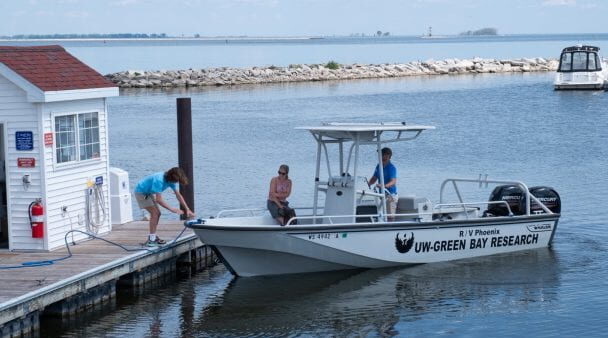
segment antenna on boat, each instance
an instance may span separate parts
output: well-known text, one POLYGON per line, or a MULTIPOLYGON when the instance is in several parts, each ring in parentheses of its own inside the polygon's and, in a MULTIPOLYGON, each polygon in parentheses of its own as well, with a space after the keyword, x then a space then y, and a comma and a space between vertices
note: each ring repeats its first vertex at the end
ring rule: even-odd
POLYGON ((479 174, 479 180, 478 178, 479 184, 479 188, 482 188, 485 182, 485 188, 489 187, 488 186, 488 174, 485 174, 485 175, 482 180, 482 174, 479 174))

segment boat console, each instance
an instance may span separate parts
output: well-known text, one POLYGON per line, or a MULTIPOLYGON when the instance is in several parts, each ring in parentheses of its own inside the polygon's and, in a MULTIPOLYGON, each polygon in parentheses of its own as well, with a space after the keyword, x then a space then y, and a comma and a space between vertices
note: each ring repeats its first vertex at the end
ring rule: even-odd
MULTIPOLYGON (((329 178, 327 185, 323 190, 326 194, 325 200, 324 215, 328 216, 353 215, 353 206, 352 201, 355 200, 356 190, 356 181, 351 175, 342 175, 340 176, 334 176, 329 178)), ((349 217, 337 217, 332 219, 333 222, 343 223, 346 222, 353 222, 353 216, 349 217)))

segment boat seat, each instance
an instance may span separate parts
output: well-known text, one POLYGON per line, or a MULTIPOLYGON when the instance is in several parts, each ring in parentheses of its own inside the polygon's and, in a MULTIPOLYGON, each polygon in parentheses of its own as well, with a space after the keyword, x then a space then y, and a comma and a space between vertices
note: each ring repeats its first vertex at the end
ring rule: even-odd
MULTIPOLYGON (((375 205, 361 205, 356 207, 356 214, 359 215, 375 215, 378 213, 377 206, 375 205)), ((355 222, 359 223, 374 222, 374 220, 377 220, 377 217, 357 217, 355 222)))
MULTIPOLYGON (((417 197, 412 195, 407 196, 400 196, 397 205, 396 214, 411 214, 428 213, 432 212, 432 205, 429 199, 422 197, 417 197)), ((425 216, 427 215, 418 216, 420 215, 413 215, 411 216, 397 216, 396 220, 400 221, 411 220, 417 220, 425 218, 432 217, 431 215, 425 216)))
POLYGON ((397 205, 397 211, 403 210, 404 212, 410 210, 417 210, 416 200, 416 196, 400 196, 397 205))

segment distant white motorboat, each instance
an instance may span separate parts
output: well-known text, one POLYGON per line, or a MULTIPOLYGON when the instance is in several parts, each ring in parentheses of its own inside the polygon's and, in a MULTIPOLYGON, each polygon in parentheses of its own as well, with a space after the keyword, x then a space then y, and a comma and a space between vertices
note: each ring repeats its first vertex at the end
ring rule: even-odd
POLYGON ((555 90, 570 89, 601 89, 605 87, 608 80, 608 65, 601 58, 599 52, 599 47, 582 45, 564 48, 560 57, 560 61, 554 84, 555 90))
MULTIPOLYGON (((289 221, 294 224, 283 227, 278 225, 265 209, 224 210, 214 218, 186 222, 204 243, 213 247, 228 269, 235 275, 246 276, 285 274, 360 268, 376 268, 446 261, 550 246, 558 224, 561 201, 557 192, 547 187, 528 188, 523 182, 508 180, 490 180, 486 178, 467 179, 449 178, 441 184, 437 205, 425 197, 404 196, 399 198, 396 215, 387 215, 385 189, 383 183, 378 190, 370 189, 367 179, 360 174, 360 147, 375 146, 378 154, 377 163, 382 164, 381 151, 383 144, 413 140, 434 127, 401 123, 328 123, 320 126, 296 128, 309 131, 317 142, 316 169, 314 176, 314 200, 311 208, 296 208, 297 216, 289 221), (459 185, 471 183, 487 186, 496 185, 488 201, 465 201, 459 185), (458 200, 447 202, 446 190, 449 186, 458 200), (322 163, 326 170, 326 175, 321 176, 322 163)), ((381 171, 379 182, 385 182, 381 171)))

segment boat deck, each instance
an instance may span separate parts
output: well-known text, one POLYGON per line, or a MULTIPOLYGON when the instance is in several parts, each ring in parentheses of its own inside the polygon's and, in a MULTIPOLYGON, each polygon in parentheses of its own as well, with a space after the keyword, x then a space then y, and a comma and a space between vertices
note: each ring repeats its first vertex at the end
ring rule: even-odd
MULTIPOLYGON (((97 239, 83 241, 70 246, 73 257, 45 266, 0 270, 0 283, 2 287, 0 294, 0 328, 5 323, 35 311, 41 311, 47 306, 110 281, 114 281, 127 274, 170 259, 175 259, 180 255, 203 245, 188 228, 175 243, 170 243, 183 229, 183 223, 179 221, 161 221, 157 234, 169 243, 159 248, 147 248, 142 246, 148 232, 148 221, 135 221, 123 225, 113 226, 112 232, 100 237, 120 244, 131 249, 143 249, 130 252, 116 246, 97 239)), ((0 266, 13 266, 26 262, 56 259, 67 255, 67 249, 63 248, 49 252, 18 252, 0 251, 0 266)))

